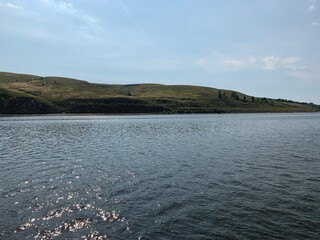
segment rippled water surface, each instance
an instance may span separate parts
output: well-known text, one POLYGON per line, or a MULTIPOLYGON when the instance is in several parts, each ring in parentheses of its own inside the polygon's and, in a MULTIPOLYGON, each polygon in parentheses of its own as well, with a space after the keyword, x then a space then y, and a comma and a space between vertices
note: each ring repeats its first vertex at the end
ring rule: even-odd
POLYGON ((320 239, 320 114, 232 114, 228 115, 93 116, 53 116, 0 118, 0 239, 282 239, 320 239))

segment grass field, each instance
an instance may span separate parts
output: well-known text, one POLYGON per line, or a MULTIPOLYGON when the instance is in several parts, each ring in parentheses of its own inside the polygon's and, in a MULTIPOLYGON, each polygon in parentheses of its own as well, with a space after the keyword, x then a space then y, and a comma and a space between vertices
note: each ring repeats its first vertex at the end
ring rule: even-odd
POLYGON ((302 103, 279 99, 270 99, 250 96, 234 91, 195 86, 173 85, 149 84, 116 85, 114 84, 95 84, 75 79, 56 77, 45 77, 14 73, 0 72, 0 113, 4 114, 35 113, 149 113, 214 113, 237 112, 314 112, 320 110, 320 106, 309 103, 302 103))

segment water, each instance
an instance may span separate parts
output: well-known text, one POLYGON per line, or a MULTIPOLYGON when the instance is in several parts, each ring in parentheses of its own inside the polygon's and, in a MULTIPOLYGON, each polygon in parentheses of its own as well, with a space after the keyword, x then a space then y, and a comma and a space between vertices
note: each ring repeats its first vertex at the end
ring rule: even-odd
POLYGON ((53 116, 0 118, 0 239, 194 239, 320 239, 320 114, 232 114, 226 115, 77 116, 53 116))

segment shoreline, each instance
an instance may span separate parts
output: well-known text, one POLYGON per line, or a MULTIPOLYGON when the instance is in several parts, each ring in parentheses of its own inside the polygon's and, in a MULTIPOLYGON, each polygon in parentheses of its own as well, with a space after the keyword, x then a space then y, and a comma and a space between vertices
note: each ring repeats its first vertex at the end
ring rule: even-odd
POLYGON ((309 114, 307 113, 314 114, 320 114, 320 111, 298 111, 296 112, 239 112, 217 113, 68 113, 46 114, 0 114, 0 119, 3 118, 11 118, 17 117, 15 118, 24 117, 75 117, 80 116, 84 117, 99 116, 149 116, 163 115, 167 116, 174 115, 230 115, 251 114, 309 114))

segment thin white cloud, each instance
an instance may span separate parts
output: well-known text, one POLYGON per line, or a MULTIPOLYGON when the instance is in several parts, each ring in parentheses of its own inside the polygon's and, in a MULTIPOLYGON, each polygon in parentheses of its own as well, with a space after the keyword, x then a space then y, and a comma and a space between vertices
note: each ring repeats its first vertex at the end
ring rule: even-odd
POLYGON ((0 1, 0 8, 1 6, 13 9, 19 9, 20 7, 11 3, 1 3, 0 1))
POLYGON ((263 62, 262 68, 266 70, 274 70, 282 68, 295 68, 295 64, 299 61, 299 58, 295 57, 293 57, 283 58, 283 59, 272 56, 267 56, 263 58, 262 59, 262 64, 263 62))
POLYGON ((39 0, 40 3, 41 1, 41 3, 49 5, 49 4, 53 3, 53 0, 39 0))
POLYGON ((245 66, 246 63, 244 61, 233 59, 228 59, 230 60, 226 60, 225 62, 227 65, 231 65, 235 67, 241 67, 245 66))
POLYGON ((58 4, 58 8, 63 11, 67 12, 71 14, 73 14, 77 11, 76 10, 73 6, 73 5, 64 1, 60 1, 58 4))
POLYGON ((312 4, 308 7, 308 11, 311 12, 315 12, 317 9, 316 5, 312 4))
POLYGON ((254 57, 250 55, 248 59, 249 62, 253 64, 257 62, 257 58, 254 57))
POLYGON ((73 14, 77 11, 75 7, 70 3, 68 1, 54 0, 39 0, 40 2, 44 4, 48 7, 54 10, 58 10, 59 11, 71 14, 73 14))
POLYGON ((318 27, 319 25, 320 27, 320 21, 314 21, 313 23, 312 21, 312 26, 318 27))
POLYGON ((223 72, 232 71, 238 71, 243 69, 248 68, 248 62, 245 60, 227 57, 222 55, 217 55, 213 58, 205 58, 207 57, 197 59, 194 64, 199 67, 205 71, 210 73, 214 73, 217 71, 225 71, 223 72))
POLYGON ((206 71, 210 72, 223 71, 237 71, 245 69, 255 68, 263 70, 271 71, 280 70, 292 70, 301 69, 301 66, 298 65, 299 59, 298 57, 290 57, 282 58, 270 55, 271 56, 263 56, 258 57, 250 56, 246 58, 235 58, 217 54, 213 58, 207 59, 209 58, 201 58, 196 60, 195 64, 200 67, 206 71))
POLYGON ((145 38, 150 46, 151 44, 151 46, 155 52, 159 52, 158 51, 154 44, 151 40, 150 38, 139 22, 137 20, 131 12, 125 3, 121 0, 117 0, 120 5, 122 8, 124 12, 125 12, 132 22, 137 28, 145 37, 145 38))
POLYGON ((69 15, 82 21, 83 22, 85 22, 88 26, 93 27, 97 27, 98 23, 98 20, 94 17, 90 15, 83 11, 79 10, 72 4, 68 1, 58 0, 39 0, 45 7, 52 11, 54 11, 69 15))
POLYGON ((317 66, 312 66, 306 67, 308 66, 302 66, 301 68, 297 69, 290 69, 287 71, 285 71, 285 74, 292 77, 303 80, 305 82, 320 82, 319 75, 320 74, 319 70, 317 66))
POLYGON ((250 56, 246 58, 234 58, 225 56, 217 53, 214 57, 208 58, 200 58, 195 61, 195 65, 206 72, 210 74, 214 74, 224 72, 245 71, 243 70, 250 71, 256 69, 263 71, 273 72, 276 71, 280 72, 285 75, 298 79, 306 81, 319 81, 318 77, 319 75, 314 68, 310 68, 300 63, 300 59, 297 57, 288 57, 282 58, 271 55, 267 56, 250 56))
POLYGON ((118 2, 121 6, 124 11, 130 19, 136 26, 139 30, 145 34, 145 32, 141 25, 139 23, 133 15, 129 9, 126 5, 126 4, 121 1, 123 0, 117 0, 118 2))
POLYGON ((278 59, 277 59, 273 56, 266 56, 268 57, 264 57, 262 60, 264 65, 263 64, 263 69, 268 70, 275 70, 277 67, 278 63, 278 59))
POLYGON ((10 8, 18 9, 19 7, 13 4, 9 3, 7 3, 6 6, 10 8))

